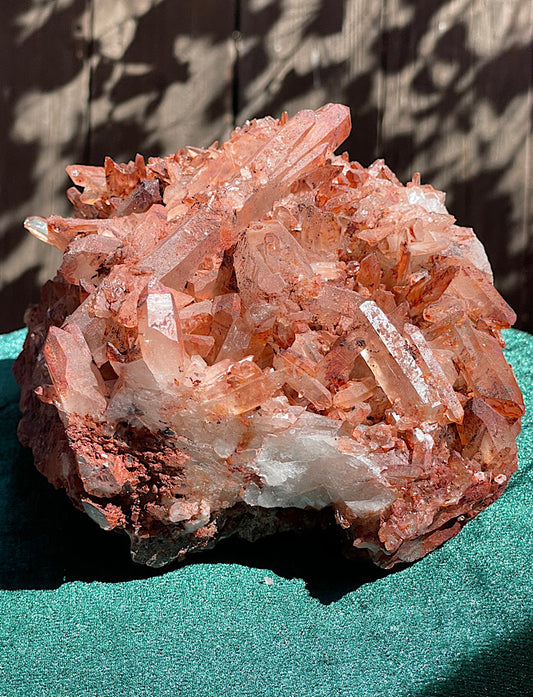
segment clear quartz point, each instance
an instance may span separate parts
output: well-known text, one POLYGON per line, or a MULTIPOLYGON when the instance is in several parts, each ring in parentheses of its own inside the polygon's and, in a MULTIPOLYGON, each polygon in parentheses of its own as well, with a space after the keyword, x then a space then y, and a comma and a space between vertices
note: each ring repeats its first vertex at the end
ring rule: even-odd
POLYGON ((254 120, 235 130, 228 142, 206 148, 188 147, 166 157, 136 159, 120 165, 107 157, 102 167, 72 165, 67 170, 75 186, 68 190, 74 217, 28 217, 24 225, 33 235, 65 253, 56 278, 43 287, 41 304, 26 314, 30 332, 15 371, 22 388, 20 437, 34 449, 36 466, 102 527, 127 532, 135 561, 159 567, 235 533, 250 539, 294 527, 339 525, 349 553, 362 549, 383 567, 420 558, 450 537, 501 493, 516 467, 516 438, 525 405, 502 351, 501 329, 512 325, 514 314, 495 289, 485 251, 471 230, 457 226, 445 207, 444 195, 415 177, 404 187, 381 159, 367 168, 335 152, 350 132, 348 107, 330 103, 318 110, 254 120))

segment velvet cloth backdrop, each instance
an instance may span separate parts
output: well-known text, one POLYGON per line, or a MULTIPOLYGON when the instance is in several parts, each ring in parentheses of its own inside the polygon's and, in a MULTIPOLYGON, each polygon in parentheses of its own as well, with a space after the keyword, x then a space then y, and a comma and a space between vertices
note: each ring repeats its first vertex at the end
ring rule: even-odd
POLYGON ((102 531, 75 509, 34 470, 30 453, 22 449, 16 438, 18 389, 11 374, 12 360, 21 349, 24 331, 0 337, 0 696, 5 697, 164 697, 195 696, 304 697, 408 697, 533 695, 533 576, 530 569, 533 540, 533 415, 532 408, 533 336, 508 329, 506 351, 525 396, 527 409, 519 444, 519 468, 502 497, 463 529, 459 536, 414 565, 389 574, 343 561, 328 539, 277 537, 252 545, 229 541, 214 552, 200 555, 189 565, 155 573, 130 563, 125 539, 102 531))

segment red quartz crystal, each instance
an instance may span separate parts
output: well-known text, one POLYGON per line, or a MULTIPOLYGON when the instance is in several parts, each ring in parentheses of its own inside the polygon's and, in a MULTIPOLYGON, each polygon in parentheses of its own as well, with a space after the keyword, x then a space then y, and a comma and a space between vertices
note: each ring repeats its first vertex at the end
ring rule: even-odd
POLYGON ((43 286, 41 304, 27 311, 28 336, 15 370, 22 389, 20 438, 33 448, 38 469, 104 528, 127 532, 135 560, 157 567, 236 533, 249 539, 300 525, 314 514, 337 524, 351 551, 364 550, 382 567, 420 558, 450 537, 501 494, 517 465, 515 442, 524 408, 521 393, 503 355, 501 329, 512 324, 516 316, 494 288, 487 256, 472 230, 456 226, 444 205, 444 195, 415 177, 404 187, 381 160, 367 168, 333 153, 350 132, 349 109, 331 103, 318 110, 248 122, 220 147, 186 148, 166 157, 117 164, 107 157, 103 168, 75 165, 67 169, 76 186, 67 191, 77 217, 28 218, 26 228, 65 253, 56 278, 43 286))

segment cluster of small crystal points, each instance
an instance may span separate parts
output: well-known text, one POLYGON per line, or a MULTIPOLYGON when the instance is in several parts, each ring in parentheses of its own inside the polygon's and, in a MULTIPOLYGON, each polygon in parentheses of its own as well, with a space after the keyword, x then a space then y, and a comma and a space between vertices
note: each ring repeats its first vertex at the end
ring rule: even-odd
POLYGON ((366 168, 334 152, 351 130, 348 108, 329 104, 318 110, 249 122, 220 147, 186 148, 172 155, 120 165, 107 158, 104 167, 72 166, 67 169, 76 186, 67 191, 78 218, 28 218, 26 228, 65 253, 57 277, 44 286, 41 304, 27 311, 29 335, 15 369, 22 389, 21 439, 33 448, 38 468, 105 529, 122 529, 130 536, 134 559, 157 567, 236 532, 248 538, 306 524, 316 515, 338 524, 350 550, 366 550, 381 567, 416 560, 458 532, 462 525, 499 496, 516 466, 516 439, 523 410, 522 396, 502 352, 501 329, 512 325, 515 315, 495 290, 484 249, 471 230, 456 226, 445 208, 443 194, 415 178, 404 187, 381 160, 366 168))

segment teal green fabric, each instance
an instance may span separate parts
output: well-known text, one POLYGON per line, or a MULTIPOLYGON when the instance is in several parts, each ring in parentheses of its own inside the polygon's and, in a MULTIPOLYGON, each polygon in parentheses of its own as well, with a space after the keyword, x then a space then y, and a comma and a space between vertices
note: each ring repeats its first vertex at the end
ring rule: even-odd
POLYGON ((129 562, 125 538, 102 531, 78 512, 33 469, 30 453, 19 446, 16 437, 18 391, 10 372, 12 359, 20 349, 23 331, 0 339, 0 436, 2 445, 0 469, 0 696, 136 697, 189 696, 407 697, 533 695, 533 592, 532 549, 533 448, 532 393, 533 337, 511 329, 506 334, 508 355, 524 393, 528 409, 519 443, 520 467, 503 496, 450 541, 420 562, 387 575, 366 565, 344 562, 327 534, 317 538, 284 536, 253 545, 229 541, 188 565, 155 574, 129 562))

